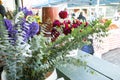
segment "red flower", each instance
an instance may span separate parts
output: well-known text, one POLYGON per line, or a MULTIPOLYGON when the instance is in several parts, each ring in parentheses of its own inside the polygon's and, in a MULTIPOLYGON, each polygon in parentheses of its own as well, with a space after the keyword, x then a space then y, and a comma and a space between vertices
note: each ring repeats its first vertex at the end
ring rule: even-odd
POLYGON ((88 22, 85 22, 84 28, 85 27, 89 26, 88 25, 88 22))
POLYGON ((51 38, 51 41, 54 42, 55 42, 56 38, 51 38))
POLYGON ((62 26, 64 23, 61 23, 62 26))
POLYGON ((71 31, 71 28, 63 28, 63 32, 66 36, 67 35, 70 33, 71 33, 72 29, 71 31))
POLYGON ((68 15, 67 11, 60 11, 59 13, 59 17, 63 19, 67 18, 68 15))
POLYGON ((51 30, 51 34, 52 38, 51 39, 53 43, 59 36, 61 34, 54 28, 51 30))
POLYGON ((66 24, 65 22, 65 28, 63 28, 63 32, 65 35, 69 35, 67 34, 71 33, 72 29, 67 22, 66 24))
POLYGON ((64 21, 65 28, 69 28, 70 26, 71 25, 67 23, 69 22, 64 21))
POLYGON ((51 36, 57 38, 60 34, 54 27, 51 32, 51 36))
POLYGON ((55 20, 53 23, 53 27, 57 27, 56 26, 60 27, 61 23, 59 20, 55 20))
POLYGON ((75 23, 73 24, 72 25, 73 28, 77 28, 78 26, 79 25, 75 23))
POLYGON ((83 23, 79 21, 81 20, 76 20, 76 24, 79 26, 83 23))
POLYGON ((69 19, 67 23, 70 24, 71 24, 71 21, 69 19))
POLYGON ((56 28, 52 28, 51 32, 51 36, 52 35, 56 34, 54 33, 58 31, 57 30, 56 28))

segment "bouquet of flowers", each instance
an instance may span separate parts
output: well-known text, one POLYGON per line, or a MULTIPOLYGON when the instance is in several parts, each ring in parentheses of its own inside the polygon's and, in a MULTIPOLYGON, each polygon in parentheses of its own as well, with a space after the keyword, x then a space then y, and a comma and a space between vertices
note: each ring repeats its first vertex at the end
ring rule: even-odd
POLYGON ((95 33, 101 33, 97 36, 105 36, 104 32, 105 33, 107 32, 106 28, 108 27, 109 23, 109 21, 103 24, 100 23, 99 20, 97 20, 92 23, 88 24, 88 22, 81 22, 78 20, 74 20, 72 21, 63 19, 67 18, 68 13, 65 11, 61 11, 59 14, 60 18, 64 21, 56 20, 51 24, 53 26, 50 32, 51 36, 50 35, 51 40, 49 41, 47 37, 44 37, 42 30, 41 30, 41 34, 37 35, 36 35, 41 28, 42 29, 38 23, 37 23, 36 19, 32 13, 32 12, 28 10, 25 8, 24 8, 16 15, 15 20, 15 22, 11 22, 10 20, 6 19, 2 20, 4 19, 0 18, 1 23, 0 30, 0 37, 1 41, 0 42, 2 45, 0 45, 0 54, 2 53, 3 56, 1 57, 0 55, 0 59, 1 59, 5 62, 5 66, 4 69, 6 70, 7 74, 8 80, 17 80, 15 79, 24 80, 44 80, 47 72, 52 70, 56 65, 59 65, 58 62, 62 61, 62 63, 68 62, 66 63, 72 63, 78 65, 85 65, 86 63, 80 60, 70 57, 66 57, 66 55, 70 53, 68 52, 74 49, 80 48, 85 44, 88 42, 88 37, 89 35, 93 35, 95 33))

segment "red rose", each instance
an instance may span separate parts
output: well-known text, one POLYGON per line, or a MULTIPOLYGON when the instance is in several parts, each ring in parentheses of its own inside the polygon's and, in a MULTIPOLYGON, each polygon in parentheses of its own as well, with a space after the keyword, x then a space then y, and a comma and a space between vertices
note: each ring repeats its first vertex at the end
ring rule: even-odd
POLYGON ((67 18, 68 15, 67 11, 60 11, 59 13, 59 17, 63 19, 67 18))
POLYGON ((61 23, 59 20, 55 20, 53 23, 53 27, 57 27, 56 26, 60 27, 61 23))

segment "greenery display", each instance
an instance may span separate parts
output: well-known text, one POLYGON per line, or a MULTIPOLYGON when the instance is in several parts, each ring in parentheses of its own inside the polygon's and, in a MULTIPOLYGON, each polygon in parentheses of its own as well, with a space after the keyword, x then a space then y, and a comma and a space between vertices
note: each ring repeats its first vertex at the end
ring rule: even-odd
MULTIPOLYGON (((54 24, 55 24, 52 30, 51 31, 51 35, 50 39, 47 37, 45 37, 41 29, 41 34, 37 35, 36 35, 39 29, 38 30, 38 25, 36 20, 31 11, 30 11, 25 8, 24 7, 17 15, 14 24, 13 28, 10 28, 10 25, 13 25, 7 20, 6 19, 3 23, 3 20, 0 16, 0 60, 4 61, 5 65, 4 69, 7 73, 7 76, 8 80, 44 80, 47 72, 53 70, 57 64, 58 65, 59 65, 58 62, 62 61, 62 63, 66 63, 64 62, 70 63, 76 65, 84 65, 87 63, 86 62, 70 57, 66 57, 66 55, 70 53, 68 52, 74 49, 81 48, 81 47, 89 42, 88 36, 92 36, 93 34, 97 33, 97 38, 107 36, 107 27, 109 26, 110 22, 109 20, 104 23, 100 23, 99 19, 96 20, 91 23, 82 23, 78 20, 71 21, 72 22, 68 23, 70 21, 63 22, 64 23, 59 25, 63 27, 59 27, 58 24, 59 24, 57 21, 57 24, 53 23, 54 24), (11 33, 11 30, 13 32, 15 33, 11 33), (68 25, 72 25, 72 27, 70 26, 68 25), (6 24, 10 23, 9 24, 9 25, 6 24), (7 26, 6 28, 4 27, 7 26), (57 32, 57 36, 56 34, 57 32)), ((64 13, 61 13, 58 15, 63 14, 64 14, 64 13)), ((67 14, 65 11, 65 14, 65 15, 67 14)), ((63 17, 65 18, 65 16, 62 16, 63 17)))

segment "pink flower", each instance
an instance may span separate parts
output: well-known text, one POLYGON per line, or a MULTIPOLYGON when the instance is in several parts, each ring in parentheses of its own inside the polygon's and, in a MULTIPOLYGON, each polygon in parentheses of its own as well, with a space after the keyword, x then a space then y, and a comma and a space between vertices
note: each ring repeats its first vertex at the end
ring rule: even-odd
POLYGON ((67 11, 60 11, 59 13, 59 17, 63 19, 67 18, 68 15, 67 11))
POLYGON ((53 23, 53 27, 57 27, 56 26, 60 27, 61 23, 59 20, 55 20, 53 23))

